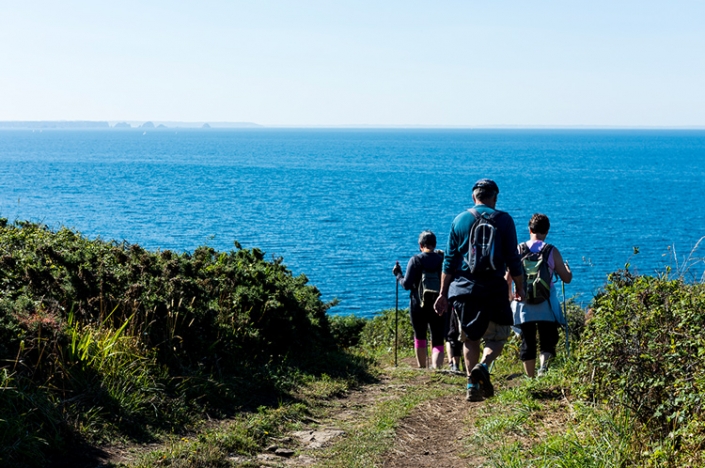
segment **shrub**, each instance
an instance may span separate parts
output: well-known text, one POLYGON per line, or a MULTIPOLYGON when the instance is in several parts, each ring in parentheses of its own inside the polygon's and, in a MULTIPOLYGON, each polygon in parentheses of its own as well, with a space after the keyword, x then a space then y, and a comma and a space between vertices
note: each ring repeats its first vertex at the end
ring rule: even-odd
POLYGON ((705 284, 688 284, 665 277, 636 276, 627 271, 621 271, 611 275, 605 291, 596 297, 592 309, 592 317, 587 324, 574 364, 580 383, 579 389, 586 397, 608 404, 617 411, 625 410, 632 414, 639 425, 649 429, 654 440, 674 440, 673 448, 699 447, 705 432, 705 416, 703 405, 705 401, 705 335, 705 284))
POLYGON ((388 309, 380 312, 367 322, 361 333, 361 346, 369 348, 390 348, 394 346, 395 333, 395 329, 398 329, 398 344, 399 348, 409 348, 413 349, 413 330, 410 319, 408 309, 399 310, 397 314, 394 309, 388 309))
POLYGON ((331 316, 330 321, 331 333, 335 342, 343 348, 350 348, 358 345, 360 341, 362 331, 365 327, 367 323, 367 320, 353 315, 349 315, 345 316, 331 316))
POLYGON ((303 275, 293 276, 279 258, 267 261, 260 250, 239 248, 225 253, 203 246, 190 253, 163 251, 150 252, 137 245, 89 239, 67 228, 53 231, 44 226, 25 222, 8 223, 0 219, 0 410, 0 452, 4 461, 40 463, 46 451, 64 446, 78 435, 96 441, 116 433, 143 440, 150 438, 149 428, 169 429, 185 422, 187 411, 218 414, 261 397, 278 401, 286 388, 294 385, 302 368, 311 369, 319 362, 339 360, 326 312, 330 305, 321 301, 319 292, 303 275))

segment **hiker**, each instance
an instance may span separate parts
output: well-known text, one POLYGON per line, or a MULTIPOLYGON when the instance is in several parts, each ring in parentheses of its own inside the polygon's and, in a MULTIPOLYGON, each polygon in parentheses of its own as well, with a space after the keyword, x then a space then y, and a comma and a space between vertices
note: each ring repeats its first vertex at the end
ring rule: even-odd
POLYGON ((514 221, 510 215, 495 208, 499 191, 497 184, 489 179, 480 179, 473 186, 472 196, 475 206, 457 216, 451 226, 442 272, 441 291, 434 307, 437 313, 441 314, 447 309, 449 301, 460 322, 461 338, 468 380, 466 400, 479 401, 494 394, 488 367, 499 354, 506 339, 511 334, 512 314, 505 279, 507 267, 515 284, 515 299, 520 300, 524 294, 523 278, 520 258, 516 249, 517 239, 514 221), (495 329, 486 343, 481 357, 480 343, 490 326, 495 329))
POLYGON ((530 240, 518 245, 518 249, 524 269, 526 294, 523 301, 512 301, 512 306, 514 322, 521 330, 522 341, 520 351, 520 358, 527 376, 534 377, 536 364, 537 340, 536 336, 538 331, 540 347, 540 365, 537 376, 543 376, 547 371, 550 359, 555 356, 557 343, 559 338, 558 327, 565 323, 553 278, 555 273, 566 284, 572 281, 571 267, 564 261, 559 249, 545 242, 550 226, 549 218, 543 214, 534 214, 529 221, 530 240))
POLYGON ((409 260, 404 277, 398 262, 394 266, 392 271, 403 288, 410 291, 410 300, 409 311, 414 334, 414 345, 417 363, 419 368, 425 368, 427 359, 427 331, 429 327, 431 331, 432 355, 430 367, 437 369, 442 367, 444 359, 444 325, 443 318, 435 313, 433 306, 440 289, 440 274, 443 261, 443 257, 441 253, 435 251, 436 243, 436 235, 430 231, 424 231, 419 235, 418 242, 420 253, 414 256, 409 260))

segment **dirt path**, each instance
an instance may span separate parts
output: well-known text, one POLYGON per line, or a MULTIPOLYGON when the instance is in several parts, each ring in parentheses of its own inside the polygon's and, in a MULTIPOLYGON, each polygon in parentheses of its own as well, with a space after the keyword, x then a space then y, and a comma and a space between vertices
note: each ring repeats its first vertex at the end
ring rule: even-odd
MULTIPOLYGON (((465 401, 465 395, 462 384, 458 384, 458 391, 447 396, 423 402, 398 423, 393 446, 383 457, 381 465, 385 468, 441 467, 447 468, 481 467, 484 460, 480 458, 471 459, 463 456, 464 444, 473 428, 471 422, 474 410, 483 402, 472 403, 465 401)), ((328 418, 320 425, 326 430, 336 431, 338 426, 344 426, 346 422, 364 419, 365 410, 385 399, 395 398, 401 392, 408 392, 427 385, 439 385, 431 380, 433 372, 419 370, 412 382, 402 385, 395 384, 393 378, 383 373, 378 383, 367 386, 339 401, 340 411, 331 411, 328 418)), ((305 442, 299 451, 301 457, 287 461, 286 466, 304 466, 316 463, 316 449, 335 443, 335 437, 346 435, 341 431, 320 445, 306 447, 305 442)), ((402 363, 411 367, 412 361, 402 363)))
MULTIPOLYGON (((413 370, 413 361, 404 359, 398 369, 390 368, 382 371, 376 382, 349 392, 345 397, 322 402, 316 417, 310 419, 303 428, 276 439, 261 453, 254 456, 241 456, 233 454, 227 461, 233 466, 286 467, 312 467, 324 462, 331 456, 329 451, 350 435, 345 431, 354 431, 369 420, 370 414, 374 409, 386 401, 399 398, 433 385, 443 385, 449 390, 444 397, 423 401, 406 416, 398 422, 392 447, 382 455, 378 465, 387 468, 442 468, 478 467, 483 466, 484 459, 469 457, 465 454, 467 441, 474 429, 473 419, 476 411, 483 403, 470 403, 465 400, 462 376, 440 382, 437 375, 431 370, 413 370), (399 372, 405 375, 401 379, 399 372)), ((158 446, 110 447, 92 463, 71 465, 89 468, 104 467, 122 463, 130 466, 139 454, 158 448, 158 446)), ((69 465, 55 465, 62 468, 69 465)))
POLYGON ((465 423, 468 411, 480 403, 467 403, 460 391, 458 394, 443 398, 426 402, 417 407, 411 415, 402 420, 396 433, 395 445, 388 453, 383 465, 385 468, 432 467, 457 468, 477 465, 460 456, 463 450, 462 442, 468 437, 468 429, 465 423))

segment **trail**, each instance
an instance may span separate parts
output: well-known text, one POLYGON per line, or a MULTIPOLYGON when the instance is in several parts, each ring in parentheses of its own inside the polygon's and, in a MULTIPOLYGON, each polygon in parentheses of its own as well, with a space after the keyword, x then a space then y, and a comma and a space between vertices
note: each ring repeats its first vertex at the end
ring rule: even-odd
MULTIPOLYGON (((412 410, 410 414, 398 422, 392 447, 383 455, 378 466, 386 468, 411 468, 415 467, 452 468, 481 467, 485 461, 483 457, 465 456, 466 442, 473 430, 473 421, 477 410, 483 402, 465 402, 465 393, 462 384, 457 384, 457 391, 445 397, 424 401, 412 410)), ((340 407, 338 411, 332 410, 325 421, 321 421, 320 426, 334 431, 352 421, 363 421, 366 417, 366 412, 371 407, 387 399, 397 398, 402 392, 410 392, 427 385, 449 385, 430 381, 434 371, 420 369, 413 380, 404 384, 395 384, 391 369, 380 376, 378 382, 364 387, 337 402, 340 407)), ((317 466, 317 453, 318 449, 337 443, 334 437, 321 444, 313 447, 302 444, 299 449, 299 457, 288 460, 282 463, 287 466, 317 466)), ((266 457, 270 464, 262 466, 278 466, 276 458, 266 457)), ((412 359, 407 359, 401 365, 413 366, 412 359)), ((345 437, 345 433, 339 433, 336 437, 345 437)))
MULTIPOLYGON (((434 370, 412 370, 412 378, 407 377, 413 365, 412 359, 403 359, 398 369, 390 368, 383 369, 375 382, 350 391, 345 396, 322 402, 317 416, 309 419, 302 428, 272 440, 260 454, 246 456, 233 454, 225 461, 232 466, 284 468, 291 467, 343 466, 335 461, 335 447, 349 436, 348 431, 352 431, 368 422, 372 411, 385 402, 432 385, 444 385, 448 391, 446 396, 422 401, 405 417, 397 422, 391 446, 380 456, 376 458, 376 466, 386 468, 460 468, 484 466, 485 459, 468 452, 468 441, 474 430, 477 411, 485 402, 465 402, 464 377, 454 378, 452 384, 434 379, 434 370), (398 378, 399 369, 406 369, 406 378, 398 378)), ((147 445, 110 446, 100 449, 102 453, 84 462, 75 453, 67 463, 55 463, 53 467, 69 467, 102 468, 118 466, 131 466, 140 454, 158 449, 161 443, 147 445)), ((213 425, 228 423, 224 421, 213 425)))

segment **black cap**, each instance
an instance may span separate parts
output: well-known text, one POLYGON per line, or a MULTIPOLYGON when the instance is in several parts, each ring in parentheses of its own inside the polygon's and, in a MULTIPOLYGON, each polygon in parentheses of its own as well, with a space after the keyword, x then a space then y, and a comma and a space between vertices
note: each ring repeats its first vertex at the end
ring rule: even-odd
POLYGON ((478 180, 474 185, 472 189, 473 191, 478 188, 487 189, 491 190, 499 194, 499 190, 497 184, 492 180, 487 178, 483 178, 483 179, 478 180))

